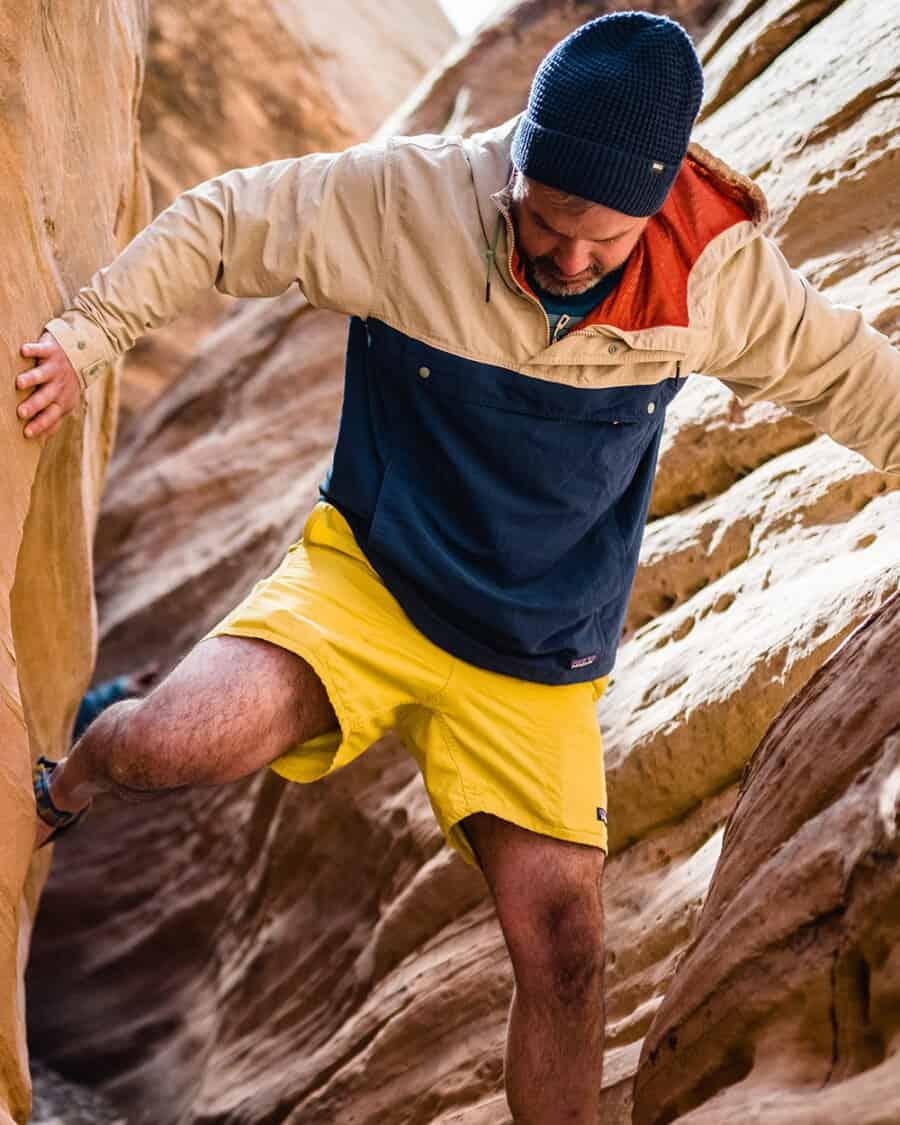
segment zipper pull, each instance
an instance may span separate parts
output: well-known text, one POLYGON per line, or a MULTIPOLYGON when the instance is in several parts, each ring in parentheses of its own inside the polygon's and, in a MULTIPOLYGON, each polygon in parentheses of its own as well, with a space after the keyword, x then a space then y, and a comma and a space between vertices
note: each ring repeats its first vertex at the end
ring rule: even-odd
POLYGON ((552 342, 554 343, 558 341, 565 329, 566 325, 570 322, 571 318, 568 314, 562 314, 557 322, 553 332, 552 342))

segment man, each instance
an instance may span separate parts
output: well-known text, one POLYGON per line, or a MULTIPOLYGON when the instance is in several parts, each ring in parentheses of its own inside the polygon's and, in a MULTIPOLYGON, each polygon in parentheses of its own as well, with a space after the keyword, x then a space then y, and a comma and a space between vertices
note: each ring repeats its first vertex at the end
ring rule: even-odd
POLYGON ((36 391, 20 407, 29 434, 50 433, 93 380, 143 332, 176 316, 210 285, 239 296, 272 296, 298 281, 312 304, 350 313, 345 399, 334 460, 302 535, 285 559, 147 698, 110 707, 61 764, 38 767, 39 843, 69 823, 104 789, 132 800, 187 785, 227 782, 268 764, 295 781, 310 781, 349 762, 386 731, 395 728, 421 767, 435 814, 451 845, 484 870, 516 973, 506 1060, 507 1097, 518 1125, 596 1124, 603 1034, 601 877, 606 846, 606 799, 595 707, 614 659, 643 530, 666 407, 693 369, 717 375, 743 398, 779 401, 889 471, 900 471, 900 357, 854 310, 833 308, 787 265, 761 231, 766 204, 754 185, 688 141, 702 95, 701 69, 688 36, 670 20, 630 11, 589 22, 560 43, 540 64, 523 117, 475 138, 418 137, 231 172, 182 195, 23 352, 40 362, 18 382, 36 391))

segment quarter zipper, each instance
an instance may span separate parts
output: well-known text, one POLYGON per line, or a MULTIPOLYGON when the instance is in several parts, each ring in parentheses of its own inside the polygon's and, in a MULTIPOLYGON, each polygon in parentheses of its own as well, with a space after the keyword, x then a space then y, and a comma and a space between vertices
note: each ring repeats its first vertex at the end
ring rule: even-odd
POLYGON ((561 338, 561 334, 572 318, 566 314, 561 314, 553 331, 551 343, 555 343, 561 338))
MULTIPOLYGON (((545 321, 548 347, 558 341, 559 322, 555 333, 551 328, 549 318, 543 306, 533 295, 523 288, 516 277, 513 267, 513 256, 515 249, 515 234, 512 222, 507 210, 497 202, 498 210, 505 220, 508 236, 508 268, 510 276, 519 292, 540 310, 545 321)), ((599 334, 604 335, 603 328, 614 328, 610 325, 591 324, 573 329, 566 336, 567 340, 577 335, 599 334)), ((625 347, 627 346, 621 337, 616 336, 625 347)), ((680 376, 680 361, 677 368, 680 376)))
POLYGON ((543 305, 530 293, 522 287, 515 275, 513 267, 513 256, 515 249, 515 234, 511 219, 507 211, 501 207, 500 211, 506 223, 508 236, 508 267, 510 276, 521 294, 525 297, 539 309, 543 317, 546 328, 547 347, 553 343, 553 337, 549 319, 543 305))
MULTIPOLYGON (((508 235, 508 267, 510 276, 520 293, 539 308, 544 318, 547 332, 547 343, 548 347, 559 340, 559 336, 551 330, 549 318, 542 304, 530 293, 522 287, 515 275, 513 267, 513 255, 515 248, 515 236, 513 224, 507 210, 498 204, 498 208, 506 223, 508 235)), ((591 334, 595 329, 599 330, 603 326, 595 325, 589 325, 583 328, 577 328, 568 333, 567 338, 580 334, 591 334)))

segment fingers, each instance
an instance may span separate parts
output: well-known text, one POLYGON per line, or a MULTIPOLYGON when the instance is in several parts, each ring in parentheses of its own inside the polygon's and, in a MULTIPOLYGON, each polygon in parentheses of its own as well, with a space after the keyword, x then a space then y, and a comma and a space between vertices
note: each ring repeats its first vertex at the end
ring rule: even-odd
POLYGON ((29 438, 55 433, 64 417, 77 405, 80 389, 78 377, 60 345, 51 335, 45 332, 39 341, 25 343, 21 349, 22 356, 35 360, 35 367, 16 376, 16 388, 25 391, 38 387, 17 408, 18 417, 26 422, 25 436, 29 438))
POLYGON ((18 408, 17 412, 20 418, 27 419, 34 416, 41 410, 50 405, 57 397, 57 387, 55 382, 44 385, 41 390, 33 392, 18 408))
POLYGON ((64 412, 57 401, 53 401, 25 428, 25 437, 34 437, 55 432, 63 418, 64 412))
POLYGON ((51 363, 43 363, 16 377, 16 387, 21 390, 47 382, 54 377, 54 369, 51 363))
POLYGON ((74 409, 78 401, 78 391, 62 378, 46 384, 29 396, 17 409, 18 417, 26 422, 25 436, 29 438, 55 432, 64 416, 74 409))
POLYGON ((53 340, 42 340, 35 342, 26 342, 21 349, 21 353, 25 358, 44 357, 51 356, 57 346, 53 340))
POLYGON ((53 338, 46 334, 40 341, 27 343, 20 349, 23 357, 34 359, 37 365, 16 377, 16 387, 22 390, 48 382, 63 373, 68 364, 65 354, 53 338))

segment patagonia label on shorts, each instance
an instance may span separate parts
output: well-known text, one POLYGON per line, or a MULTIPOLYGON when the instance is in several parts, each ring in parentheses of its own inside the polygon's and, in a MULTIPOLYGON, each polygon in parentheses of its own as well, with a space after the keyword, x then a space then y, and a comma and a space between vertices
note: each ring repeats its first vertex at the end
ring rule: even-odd
POLYGON ((598 820, 606 825, 608 822, 607 817, 607 813, 605 809, 601 807, 597 807, 596 812, 598 820))
POLYGON ((596 653, 574 659, 569 662, 569 669, 575 669, 587 666, 593 663, 598 658, 596 653))

